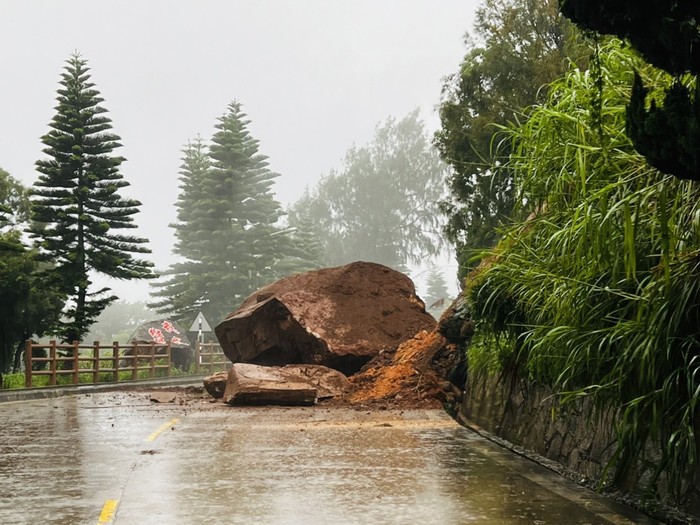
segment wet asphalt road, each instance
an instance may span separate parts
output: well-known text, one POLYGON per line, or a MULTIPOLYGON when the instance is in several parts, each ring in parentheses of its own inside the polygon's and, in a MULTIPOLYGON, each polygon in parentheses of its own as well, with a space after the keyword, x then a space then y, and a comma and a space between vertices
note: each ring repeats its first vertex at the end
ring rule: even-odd
POLYGON ((209 403, 151 403, 148 393, 106 393, 0 404, 0 525, 41 524, 281 524, 368 524, 442 524, 647 524, 656 522, 562 479, 538 465, 509 453, 457 424, 440 410, 370 412, 339 408, 235 408, 209 403))

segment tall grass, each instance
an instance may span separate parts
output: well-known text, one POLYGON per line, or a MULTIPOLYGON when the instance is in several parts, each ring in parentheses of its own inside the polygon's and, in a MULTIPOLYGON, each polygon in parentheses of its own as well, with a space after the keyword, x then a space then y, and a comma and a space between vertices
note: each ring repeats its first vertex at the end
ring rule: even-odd
POLYGON ((670 80, 642 63, 633 53, 612 40, 599 51, 601 86, 591 74, 574 68, 553 86, 547 103, 534 109, 526 123, 510 131, 515 149, 508 166, 514 170, 524 217, 532 211, 531 218, 508 230, 495 255, 495 262, 475 275, 467 285, 479 337, 506 340, 509 354, 499 356, 503 367, 512 367, 554 387, 565 401, 581 396, 591 396, 599 409, 619 409, 618 446, 613 462, 619 478, 653 445, 662 459, 656 474, 663 472, 679 498, 698 465, 695 430, 697 425, 700 390, 700 186, 668 177, 649 167, 625 135, 625 108, 635 68, 656 90, 668 85, 670 80))

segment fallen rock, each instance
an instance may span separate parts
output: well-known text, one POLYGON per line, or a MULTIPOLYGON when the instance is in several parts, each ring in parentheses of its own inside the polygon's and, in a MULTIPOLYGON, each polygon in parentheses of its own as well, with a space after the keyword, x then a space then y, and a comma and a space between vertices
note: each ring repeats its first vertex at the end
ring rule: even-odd
POLYGON ((413 282, 406 276, 387 267, 375 263, 357 262, 345 266, 325 269, 290 276, 265 287, 248 297, 239 307, 214 329, 225 355, 234 363, 244 362, 264 365, 317 364, 328 366, 349 375, 355 373, 369 360, 385 350, 393 350, 422 330, 434 330, 436 323, 416 294, 413 282))
POLYGON ((320 400, 341 396, 349 390, 350 386, 350 382, 344 374, 336 370, 320 365, 286 365, 281 369, 286 373, 292 375, 300 381, 304 381, 317 390, 317 398, 320 400))
POLYGON ((317 389, 310 386, 307 382, 297 381, 295 376, 278 367, 267 367, 243 363, 237 363, 229 370, 228 379, 223 398, 224 402, 233 405, 314 405, 317 399, 317 389))
POLYGON ((177 398, 177 394, 172 392, 153 392, 150 396, 149 401, 156 403, 174 403, 177 398))
MULTIPOLYGON (((284 373, 285 379, 289 382, 302 382, 317 390, 317 399, 326 399, 343 395, 350 387, 350 383, 347 377, 340 372, 321 365, 288 365, 284 367, 264 367, 268 370, 279 370, 284 373)), ((203 379, 205 390, 213 397, 218 399, 223 397, 229 377, 229 372, 217 372, 203 379)))
POLYGON ((223 397, 228 377, 228 372, 224 371, 217 372, 203 379, 203 385, 205 390, 214 398, 218 399, 223 397))

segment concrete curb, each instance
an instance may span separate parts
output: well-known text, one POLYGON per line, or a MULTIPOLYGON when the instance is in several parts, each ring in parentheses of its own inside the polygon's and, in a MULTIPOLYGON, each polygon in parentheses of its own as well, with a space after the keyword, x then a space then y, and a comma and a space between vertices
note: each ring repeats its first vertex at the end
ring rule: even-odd
POLYGON ((146 387, 157 388, 172 386, 201 386, 205 375, 197 376, 180 376, 172 378, 138 380, 110 383, 72 385, 6 390, 0 391, 0 403, 5 402, 23 401, 54 398, 69 395, 75 395, 122 390, 127 390, 146 387))

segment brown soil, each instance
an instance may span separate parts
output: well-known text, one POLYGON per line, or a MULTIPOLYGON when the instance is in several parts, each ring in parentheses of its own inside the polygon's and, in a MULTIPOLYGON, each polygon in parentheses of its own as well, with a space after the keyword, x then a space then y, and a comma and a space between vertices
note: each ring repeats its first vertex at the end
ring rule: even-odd
POLYGON ((444 353, 446 348, 450 351, 455 351, 437 331, 421 331, 413 338, 401 344, 395 352, 384 352, 368 363, 360 372, 350 378, 352 389, 347 395, 330 401, 329 403, 365 406, 374 406, 378 408, 437 408, 454 401, 453 386, 444 379, 444 371, 440 369, 438 355, 444 353))

